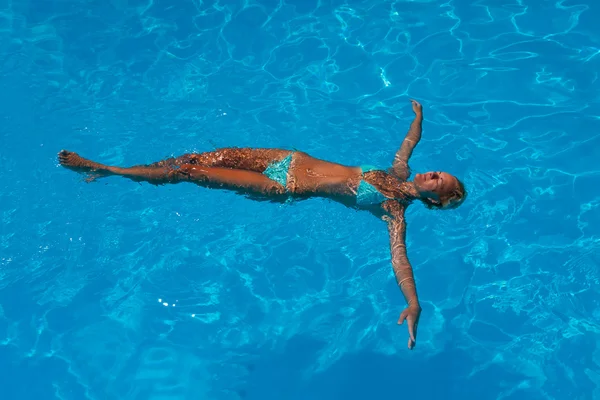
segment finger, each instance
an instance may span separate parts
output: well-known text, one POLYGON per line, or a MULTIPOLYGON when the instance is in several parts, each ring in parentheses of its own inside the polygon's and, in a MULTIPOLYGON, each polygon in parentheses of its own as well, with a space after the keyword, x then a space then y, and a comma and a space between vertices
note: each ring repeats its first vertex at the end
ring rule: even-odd
POLYGON ((415 324, 411 321, 409 321, 408 328, 410 339, 414 342, 416 342, 415 333, 415 324))
POLYGON ((415 342, 411 339, 409 337, 408 342, 408 349, 412 350, 414 348, 415 344, 415 342))
POLYGON ((407 316, 406 313, 402 312, 400 316, 398 322, 399 325, 402 325, 407 316))

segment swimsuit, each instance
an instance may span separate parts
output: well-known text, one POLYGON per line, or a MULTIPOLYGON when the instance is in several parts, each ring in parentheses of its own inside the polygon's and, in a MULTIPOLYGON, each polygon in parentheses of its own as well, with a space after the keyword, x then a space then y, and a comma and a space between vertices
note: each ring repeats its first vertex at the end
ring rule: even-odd
MULTIPOLYGON (((357 191, 357 197, 356 201, 358 206, 367 206, 381 203, 389 199, 384 195, 371 184, 361 178, 357 191)), ((380 169, 374 166, 366 165, 361 166, 362 174, 371 171, 380 169)))
POLYGON ((263 173, 265 175, 272 180, 276 181, 286 189, 288 172, 292 159, 292 152, 288 156, 281 160, 270 163, 263 173))
MULTIPOLYGON (((389 200, 371 184, 362 179, 361 180, 357 189, 356 201, 358 206, 366 206, 383 203, 382 202, 389 200)), ((270 163, 263 173, 266 176, 270 179, 277 182, 285 188, 287 184, 287 177, 291 162, 293 153, 291 153, 281 160, 270 163)), ((362 174, 371 171, 380 169, 374 166, 366 165, 361 166, 362 174)))

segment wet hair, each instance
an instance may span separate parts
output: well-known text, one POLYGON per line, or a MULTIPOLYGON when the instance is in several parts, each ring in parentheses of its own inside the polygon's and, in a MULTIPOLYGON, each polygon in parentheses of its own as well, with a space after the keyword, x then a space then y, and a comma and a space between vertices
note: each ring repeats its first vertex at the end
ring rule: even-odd
POLYGON ((439 195, 439 202, 435 202, 432 200, 427 198, 422 200, 426 207, 430 209, 454 209, 461 205, 465 200, 467 196, 467 193, 463 183, 459 179, 455 177, 457 184, 455 188, 447 193, 439 195))

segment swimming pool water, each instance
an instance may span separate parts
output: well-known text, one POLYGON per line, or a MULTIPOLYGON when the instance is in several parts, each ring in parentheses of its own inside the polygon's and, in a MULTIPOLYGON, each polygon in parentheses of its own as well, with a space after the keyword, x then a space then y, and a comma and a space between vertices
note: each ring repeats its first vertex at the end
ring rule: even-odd
POLYGON ((41 1, 0 1, 1 118, 0 239, 0 384, 3 399, 392 399, 600 399, 600 281, 599 94, 600 48, 599 3, 588 1, 495 1, 179 0, 41 1), (235 194, 186 185, 154 186, 112 177, 89 184, 57 165, 56 154, 62 147, 106 163, 125 165, 149 163, 173 155, 230 146, 296 148, 340 163, 388 166, 412 119, 411 96, 424 103, 424 135, 411 161, 413 170, 446 170, 463 178, 470 196, 458 211, 432 212, 417 204, 408 211, 408 248, 423 308, 416 350, 406 350, 407 328, 395 325, 404 302, 391 273, 386 225, 371 216, 319 199, 281 205, 251 201, 235 194))

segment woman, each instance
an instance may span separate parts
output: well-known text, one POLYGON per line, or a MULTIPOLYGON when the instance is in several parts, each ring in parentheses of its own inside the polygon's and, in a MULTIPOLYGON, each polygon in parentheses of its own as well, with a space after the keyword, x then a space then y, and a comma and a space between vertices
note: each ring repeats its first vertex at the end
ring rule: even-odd
POLYGON ((125 168, 108 166, 85 159, 74 153, 63 150, 59 154, 59 161, 65 167, 89 174, 88 181, 104 176, 118 175, 137 181, 145 181, 156 184, 192 182, 202 186, 235 190, 247 195, 281 201, 291 198, 326 197, 352 207, 369 210, 387 222, 390 236, 392 264, 397 281, 408 305, 401 314, 398 323, 407 321, 409 334, 408 346, 411 350, 416 344, 417 327, 421 311, 412 269, 406 254, 404 211, 413 200, 421 200, 427 207, 440 209, 455 208, 463 202, 466 194, 463 184, 455 177, 445 172, 432 172, 416 174, 413 181, 407 181, 409 174, 408 161, 421 136, 423 115, 421 106, 417 101, 411 100, 415 116, 408 133, 395 156, 392 167, 386 171, 367 166, 351 167, 314 158, 303 152, 277 149, 227 148, 210 152, 189 154, 161 161, 150 165, 125 168))

